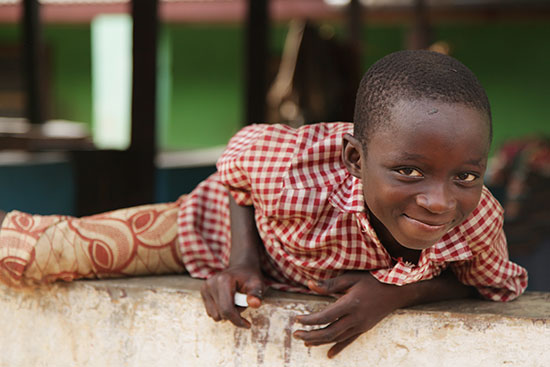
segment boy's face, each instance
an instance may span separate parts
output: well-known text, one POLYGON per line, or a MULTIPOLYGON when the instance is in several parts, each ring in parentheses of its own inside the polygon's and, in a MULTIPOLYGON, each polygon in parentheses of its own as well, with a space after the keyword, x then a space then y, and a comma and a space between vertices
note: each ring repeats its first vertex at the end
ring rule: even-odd
POLYGON ((429 100, 409 101, 401 100, 391 110, 391 119, 388 123, 388 127, 377 130, 369 139, 365 151, 357 139, 348 135, 344 139, 344 160, 351 173, 363 181, 365 202, 373 218, 372 223, 382 241, 392 240, 409 249, 421 250, 432 246, 446 233, 464 220, 476 207, 480 199, 489 148, 489 123, 486 116, 478 111, 460 104, 452 104, 429 100))

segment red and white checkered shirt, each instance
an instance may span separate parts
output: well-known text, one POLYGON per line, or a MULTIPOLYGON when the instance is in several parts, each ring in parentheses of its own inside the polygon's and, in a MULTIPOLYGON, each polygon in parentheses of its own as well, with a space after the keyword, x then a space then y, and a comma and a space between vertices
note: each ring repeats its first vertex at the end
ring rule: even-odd
POLYGON ((262 260, 263 269, 274 280, 272 285, 280 289, 303 290, 308 280, 328 279, 349 270, 369 270, 380 282, 402 285, 435 277, 449 266, 464 284, 475 286, 482 295, 492 300, 503 301, 510 300, 521 294, 527 286, 527 271, 508 260, 506 240, 502 229, 503 209, 484 186, 478 206, 464 222, 450 231, 435 245, 423 251, 417 265, 393 260, 380 242, 369 221, 365 208, 361 181, 348 173, 341 159, 342 136, 346 133, 352 133, 352 123, 320 123, 295 129, 282 125, 253 125, 246 127, 231 139, 226 150, 217 163, 218 172, 203 182, 181 202, 178 223, 184 265, 193 277, 206 278, 227 267, 230 250, 230 227, 227 188, 239 205, 251 205, 255 207, 256 223, 265 247, 262 260))

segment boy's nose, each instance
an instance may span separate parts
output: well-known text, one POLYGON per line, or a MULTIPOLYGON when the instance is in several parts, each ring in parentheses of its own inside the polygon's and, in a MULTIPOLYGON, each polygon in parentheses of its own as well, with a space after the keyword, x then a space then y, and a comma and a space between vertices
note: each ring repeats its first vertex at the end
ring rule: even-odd
POLYGON ((445 186, 444 184, 439 184, 430 186, 429 189, 424 192, 417 195, 416 198, 416 203, 420 206, 435 214, 442 214, 451 211, 455 209, 457 204, 456 200, 445 186))

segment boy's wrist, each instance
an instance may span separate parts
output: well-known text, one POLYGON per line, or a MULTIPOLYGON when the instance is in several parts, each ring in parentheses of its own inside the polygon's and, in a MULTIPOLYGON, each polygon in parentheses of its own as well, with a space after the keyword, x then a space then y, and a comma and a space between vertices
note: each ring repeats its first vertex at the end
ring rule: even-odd
POLYGON ((260 267, 260 251, 262 246, 262 242, 257 229, 255 221, 254 208, 251 206, 242 206, 238 205, 230 194, 228 194, 230 203, 231 233, 231 248, 228 267, 244 267, 256 271, 261 272, 260 267))
POLYGON ((244 267, 260 271, 260 261, 258 255, 257 257, 254 250, 245 254, 235 254, 231 256, 229 262, 228 267, 244 267))
POLYGON ((451 271, 447 270, 441 275, 432 279, 422 281, 402 286, 403 290, 401 302, 404 303, 399 307, 405 307, 440 301, 473 297, 475 296, 475 288, 461 284, 451 271))

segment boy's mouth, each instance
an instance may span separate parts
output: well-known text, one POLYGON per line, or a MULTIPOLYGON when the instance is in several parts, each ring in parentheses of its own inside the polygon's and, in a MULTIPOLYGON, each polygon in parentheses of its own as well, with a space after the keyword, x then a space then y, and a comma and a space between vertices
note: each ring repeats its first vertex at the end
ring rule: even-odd
POLYGON ((421 230, 425 231, 434 232, 439 231, 447 227, 450 222, 448 221, 442 222, 438 222, 422 219, 413 218, 407 215, 408 214, 403 214, 404 218, 406 219, 408 223, 421 230))

